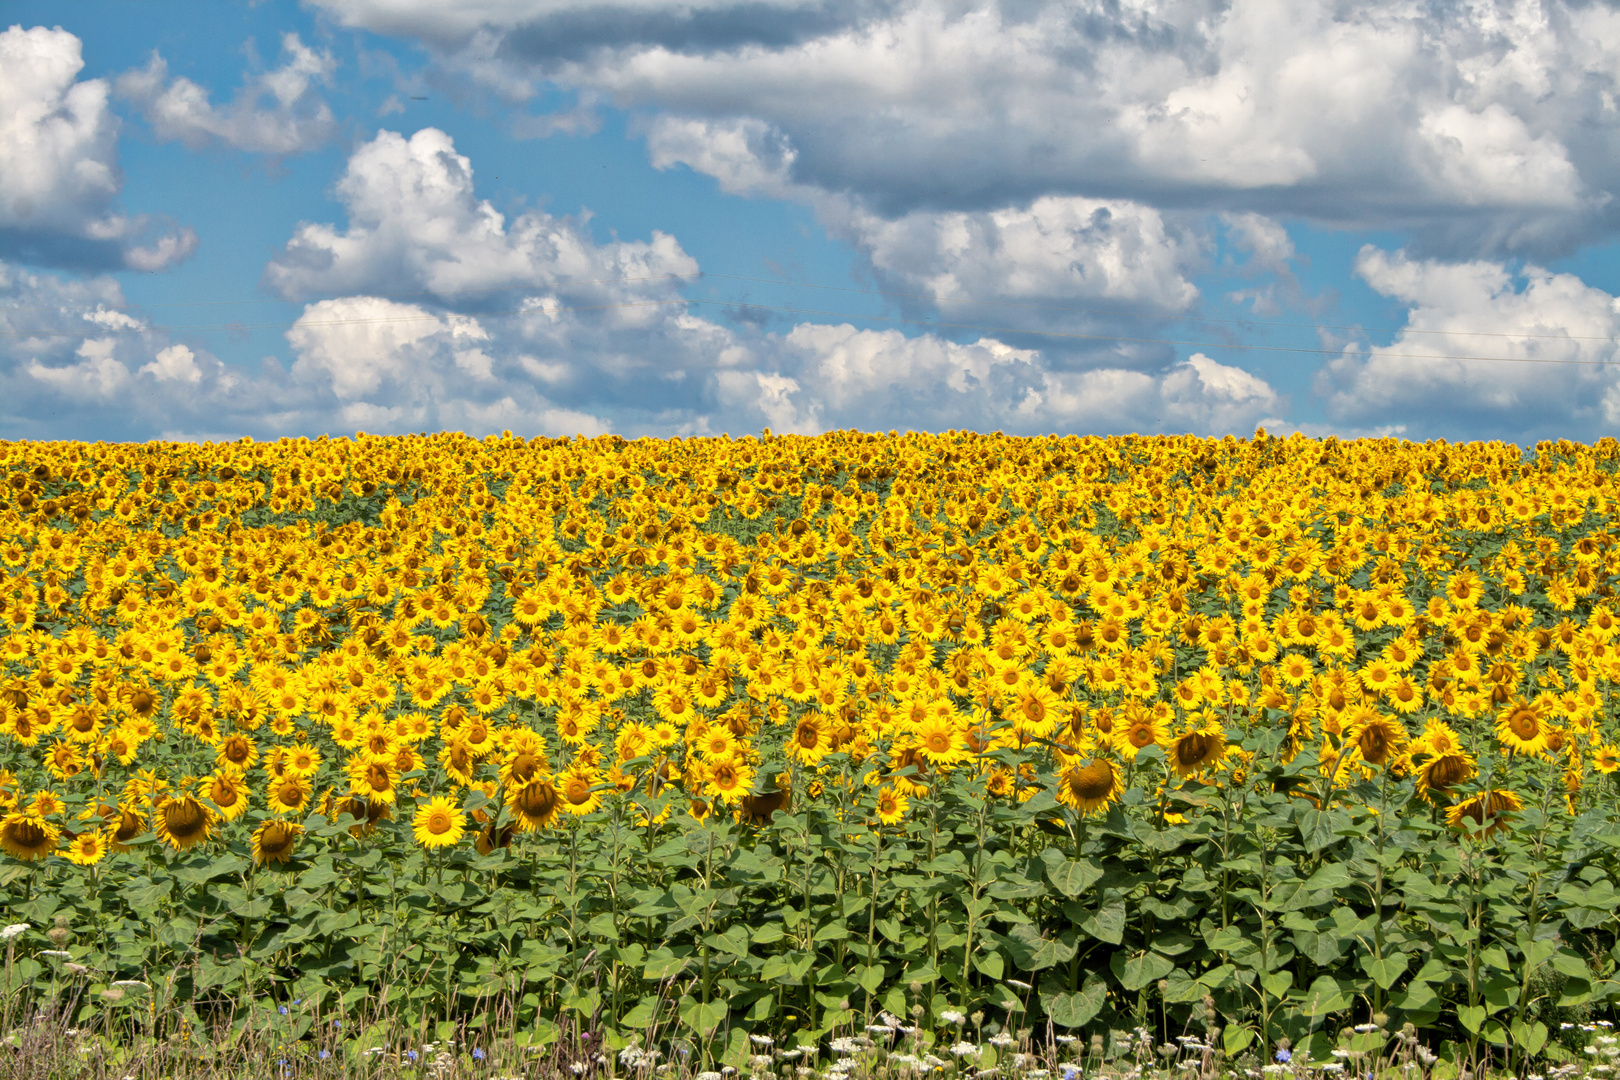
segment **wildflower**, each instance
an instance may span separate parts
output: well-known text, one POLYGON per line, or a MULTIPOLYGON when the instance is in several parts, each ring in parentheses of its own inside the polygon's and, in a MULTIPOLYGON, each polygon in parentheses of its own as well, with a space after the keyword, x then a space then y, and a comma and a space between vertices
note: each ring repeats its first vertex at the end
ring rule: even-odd
POLYGON ((19 923, 15 924, 9 924, 0 930, 0 941, 8 941, 16 937, 25 932, 30 928, 30 924, 24 923, 19 923))
POLYGON ((943 1010, 940 1014, 940 1019, 945 1023, 949 1024, 960 1025, 964 1023, 966 1019, 965 1014, 954 1010, 943 1010))
POLYGON ((1274 1055, 1274 1060, 1279 1063, 1286 1064, 1290 1062, 1292 1058, 1291 1051, 1286 1048, 1278 1048, 1274 1055))

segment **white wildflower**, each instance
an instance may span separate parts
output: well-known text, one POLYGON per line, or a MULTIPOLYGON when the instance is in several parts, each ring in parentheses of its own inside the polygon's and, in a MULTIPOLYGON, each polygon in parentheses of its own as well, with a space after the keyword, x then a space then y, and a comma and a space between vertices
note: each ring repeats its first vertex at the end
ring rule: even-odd
POLYGON ((6 925, 0 932, 0 941, 8 941, 14 938, 30 929, 30 924, 24 923, 6 925))
POLYGON ((945 1010, 940 1013, 940 1018, 944 1023, 957 1025, 961 1025, 966 1021, 966 1017, 963 1013, 953 1010, 945 1010))

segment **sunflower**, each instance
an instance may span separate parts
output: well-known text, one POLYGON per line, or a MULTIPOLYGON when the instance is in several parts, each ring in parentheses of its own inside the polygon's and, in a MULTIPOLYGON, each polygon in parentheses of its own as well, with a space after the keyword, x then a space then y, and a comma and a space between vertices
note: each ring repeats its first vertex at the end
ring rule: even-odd
POLYGON ((1061 774, 1057 796, 1060 801, 1085 814, 1104 810, 1123 793, 1123 784, 1118 772, 1106 758, 1095 758, 1083 764, 1072 765, 1061 774))
POLYGON ((823 726, 823 718, 820 713, 809 712, 799 719, 787 746, 787 753, 804 765, 814 765, 832 750, 832 742, 823 726))
POLYGON ((1168 748, 1169 738, 1162 718, 1157 712, 1135 706, 1127 709, 1122 721, 1115 723, 1112 742, 1119 752, 1133 760, 1139 751, 1155 745, 1168 748))
POLYGON ((1352 719, 1346 730, 1347 741, 1353 744, 1357 753, 1368 765, 1383 766, 1402 752, 1409 738, 1404 724, 1399 721, 1382 715, 1363 706, 1355 709, 1352 719))
POLYGON ((251 840, 252 856, 256 864, 263 865, 270 863, 285 864, 290 860, 298 839, 304 830, 300 825, 277 819, 271 819, 262 823, 254 832, 251 840))
POLYGON ((1496 725, 1497 740, 1508 750, 1517 754, 1540 754, 1548 749, 1548 729, 1537 706, 1520 698, 1515 698, 1498 715, 1496 725))
POLYGON ((601 791, 595 790, 601 779, 583 770, 572 768, 561 776, 560 791, 562 795, 562 809, 571 814, 582 816, 595 811, 602 805, 601 791))
POLYGON ((183 851, 206 842, 212 834, 213 814, 201 801, 190 795, 181 795, 166 799, 156 807, 155 819, 156 829, 159 839, 172 848, 183 851))
POLYGON ((909 797, 891 785, 885 785, 878 790, 877 811, 879 821, 885 825, 896 825, 903 821, 909 809, 909 797))
POLYGON ((379 802, 369 802, 363 797, 351 792, 341 798, 333 798, 330 791, 323 803, 323 815, 335 823, 345 812, 357 823, 349 827, 350 834, 357 837, 367 835, 374 831, 379 821, 390 819, 391 813, 391 804, 379 802))
POLYGON ((718 797, 728 805, 734 805, 750 793, 753 780, 753 768, 733 758, 728 758, 710 762, 708 766, 705 793, 707 797, 718 797))
POLYGON ((119 698, 131 717, 143 720, 152 720, 161 708, 162 702, 159 692, 151 687, 143 684, 131 684, 120 689, 119 698))
POLYGON ((914 736, 918 749, 934 766, 949 766, 963 761, 967 756, 964 735, 950 716, 935 714, 929 716, 916 726, 914 736))
POLYGON ((1593 767, 1597 772, 1607 775, 1613 774, 1620 769, 1620 747, 1610 744, 1605 744, 1595 748, 1590 756, 1593 767))
POLYGON ((258 750, 253 740, 247 735, 240 733, 233 733, 224 737, 215 747, 216 763, 220 765, 228 765, 244 770, 251 768, 258 761, 258 750))
POLYGON ((390 803, 395 801, 397 796, 397 786, 400 774, 393 758, 364 756, 351 760, 346 771, 355 793, 367 799, 368 803, 390 803))
POLYGON ((419 805, 413 818, 413 838, 422 846, 436 849, 452 846, 460 840, 464 833, 466 825, 465 817, 448 796, 437 796, 419 805))
POLYGON ((1447 824, 1476 839, 1485 839, 1507 827, 1507 819, 1513 814, 1523 809, 1523 802, 1517 794, 1509 790, 1491 789, 1455 804, 1447 812, 1447 824))
POLYGON ((15 810, 0 818, 0 848, 18 859, 32 861, 49 854, 56 849, 60 838, 60 827, 29 811, 15 810))
POLYGON ((104 829, 97 828, 79 834, 73 837, 63 855, 71 862, 77 865, 85 866, 97 864, 107 855, 108 843, 104 829))
POLYGON ((1438 803, 1439 799, 1448 796, 1452 788, 1472 778, 1476 773, 1475 763, 1472 757, 1460 751, 1432 757, 1415 767, 1416 794, 1430 801, 1438 803))
POLYGON ((223 766, 208 778, 204 790, 207 797, 215 806, 225 821, 234 821, 248 810, 250 791, 241 773, 233 767, 223 766))
POLYGON ((266 790, 266 805, 272 812, 280 814, 289 814, 301 811, 307 804, 312 793, 308 778, 289 773, 271 781, 266 790))
POLYGON ((1226 742, 1224 731, 1217 727, 1207 726, 1178 735, 1171 743, 1168 754, 1172 766, 1178 777, 1186 778, 1217 764, 1225 754, 1226 742))
POLYGON ((478 831, 475 841, 475 848, 480 855, 489 855, 496 849, 510 847, 515 836, 520 830, 516 823, 501 825, 492 820, 478 831))
POLYGON ((524 831, 539 830, 555 821, 561 801, 557 788, 546 775, 535 775, 532 779, 508 790, 507 805, 519 827, 524 831))
POLYGON ((118 811, 118 819, 112 827, 109 842, 111 849, 117 853, 129 850, 128 842, 147 832, 147 820, 131 808, 125 807, 118 811))

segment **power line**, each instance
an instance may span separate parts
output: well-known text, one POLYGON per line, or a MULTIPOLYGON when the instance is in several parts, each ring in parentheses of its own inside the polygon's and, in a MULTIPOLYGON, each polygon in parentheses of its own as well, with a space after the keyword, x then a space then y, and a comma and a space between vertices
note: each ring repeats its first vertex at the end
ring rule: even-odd
MULTIPOLYGON (((990 333, 1105 342, 1166 345, 1202 349, 1340 356, 1345 350, 1196 341, 1177 339, 1064 332, 856 313, 721 300, 676 298, 664 300, 630 301, 591 305, 560 305, 478 313, 481 319, 563 311, 596 311, 642 307, 699 305, 732 308, 739 307, 798 315, 808 315, 990 333)), ((382 324, 441 320, 439 315, 425 314, 418 316, 394 316, 366 319, 337 319, 333 320, 167 326, 105 328, 57 336, 101 337, 117 334, 170 334, 251 329, 382 324)), ((1381 357, 1399 359, 1525 363, 1582 366, 1620 366, 1620 361, 1380 352, 1381 357)), ((23 331, 0 331, 5 335, 20 336, 23 331)))

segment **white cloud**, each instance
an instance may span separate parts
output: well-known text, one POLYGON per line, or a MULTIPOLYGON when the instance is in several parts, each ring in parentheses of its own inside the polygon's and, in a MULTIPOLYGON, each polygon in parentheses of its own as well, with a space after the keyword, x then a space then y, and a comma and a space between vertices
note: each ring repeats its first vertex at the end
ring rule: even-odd
POLYGON ((727 152, 718 139, 682 158, 731 189, 792 185, 855 200, 888 220, 916 211, 991 211, 1057 196, 1302 218, 1333 225, 1413 228, 1429 250, 1453 256, 1560 250, 1620 224, 1612 193, 1620 167, 1620 13, 1608 5, 1491 0, 1452 5, 1326 0, 982 0, 835 0, 767 5, 736 0, 683 4, 493 0, 449 6, 416 0, 315 0, 344 24, 420 38, 449 67, 472 53, 506 69, 506 79, 551 82, 679 121, 652 120, 655 162, 687 124, 742 137, 769 131, 783 174, 753 175, 753 156, 727 152))
POLYGON ((160 382, 182 382, 195 385, 201 382, 203 376, 192 350, 182 344, 176 344, 158 351, 153 360, 140 368, 141 373, 150 374, 160 382))
MULTIPOLYGON (((571 281, 649 278, 696 271, 696 264, 669 235, 656 231, 649 241, 597 244, 576 222, 537 212, 521 214, 510 223, 489 201, 475 198, 471 161, 456 152, 449 134, 426 127, 408 139, 386 130, 355 150, 336 189, 350 217, 345 231, 326 224, 304 223, 264 273, 265 284, 284 297, 323 292, 355 293, 425 291, 447 296, 472 290, 543 288, 571 281)), ((622 300, 669 292, 669 280, 586 287, 581 294, 603 300, 622 300)))
POLYGON ((1465 432, 1523 441, 1546 437, 1591 438, 1610 433, 1620 420, 1620 300, 1576 278, 1527 264, 1516 274, 1501 262, 1448 263, 1410 258, 1403 252, 1388 253, 1368 245, 1361 250, 1355 271, 1375 290, 1408 306, 1405 326, 1388 346, 1348 349, 1318 374, 1318 388, 1332 420, 1356 423, 1403 423, 1427 433, 1455 435, 1465 432))
POLYGON ((956 427, 1024 433, 1059 432, 1194 432, 1202 434, 1251 433, 1258 422, 1275 416, 1285 403, 1262 378, 1201 356, 1151 372, 1111 368, 1077 372, 1054 370, 1039 351, 1016 349, 989 337, 966 345, 927 335, 909 338, 894 330, 861 330, 849 325, 801 324, 772 342, 757 369, 720 372, 717 378, 723 414, 777 430, 810 433, 848 427, 873 430, 895 427, 934 430, 956 427))
POLYGON ((146 67, 120 76, 116 85, 118 93, 136 103, 160 140, 177 140, 196 150, 216 141, 242 150, 280 155, 308 151, 326 143, 337 133, 337 123, 328 105, 318 95, 316 84, 329 84, 337 63, 330 54, 309 49, 294 32, 282 37, 283 65, 248 79, 228 106, 215 107, 206 89, 182 75, 169 80, 166 61, 155 51, 146 67))
MULTIPOLYGON (((1046 196, 1024 207, 972 213, 914 211, 892 221, 858 210, 847 218, 847 228, 876 271, 888 280, 937 296, 1031 300, 1101 300, 1172 311, 1186 310, 1198 297, 1198 289, 1182 274, 1200 253, 1197 242, 1167 228, 1158 211, 1122 199, 1110 202, 1074 197, 1046 196)), ((1019 322, 1074 321, 1055 317, 1051 310, 1021 309, 1019 322)))
POLYGON ((16 26, 0 33, 0 253, 20 254, 35 263, 107 269, 123 266, 153 272, 183 260, 195 250, 196 238, 191 229, 168 226, 147 217, 126 217, 115 204, 122 184, 116 153, 119 121, 108 108, 109 87, 105 79, 77 80, 83 65, 80 39, 65 30, 16 26))

